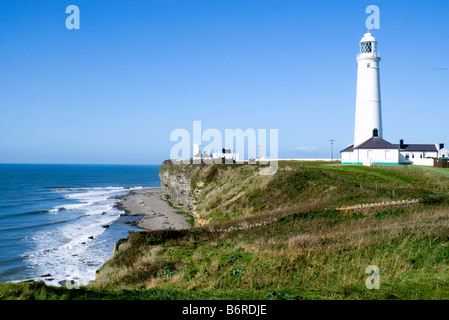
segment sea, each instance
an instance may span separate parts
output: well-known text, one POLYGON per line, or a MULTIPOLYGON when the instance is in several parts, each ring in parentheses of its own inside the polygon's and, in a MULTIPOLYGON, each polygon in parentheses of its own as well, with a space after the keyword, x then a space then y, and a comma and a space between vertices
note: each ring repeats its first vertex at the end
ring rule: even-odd
POLYGON ((95 279, 96 272, 112 255, 116 241, 128 236, 131 231, 140 231, 131 223, 139 217, 124 215, 124 211, 114 208, 120 197, 136 189, 161 187, 158 173, 160 166, 156 165, 67 165, 45 164, 0 164, 0 282, 43 281, 49 285, 60 286, 65 284, 84 285, 95 279))

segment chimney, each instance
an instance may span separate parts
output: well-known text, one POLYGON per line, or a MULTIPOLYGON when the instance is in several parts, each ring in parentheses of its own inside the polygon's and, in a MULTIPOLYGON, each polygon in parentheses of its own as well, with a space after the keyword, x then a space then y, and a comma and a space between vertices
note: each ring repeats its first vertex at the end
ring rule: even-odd
POLYGON ((441 143, 440 142, 439 147, 440 150, 444 148, 444 143, 441 143))
POLYGON ((400 147, 400 149, 404 149, 404 140, 402 139, 400 139, 399 149, 400 147))
POLYGON ((379 129, 375 128, 373 130, 373 137, 378 137, 378 130, 379 129))

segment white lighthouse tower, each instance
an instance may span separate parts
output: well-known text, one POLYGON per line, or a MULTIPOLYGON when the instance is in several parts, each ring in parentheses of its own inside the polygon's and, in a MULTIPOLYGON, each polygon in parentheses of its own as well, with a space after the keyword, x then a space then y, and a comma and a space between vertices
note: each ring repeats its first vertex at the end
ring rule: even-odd
POLYGON ((355 121, 354 147, 356 147, 373 136, 373 129, 377 129, 379 138, 383 138, 382 125, 381 100, 380 90, 379 65, 380 58, 377 52, 377 42, 369 31, 363 36, 360 42, 360 52, 357 56, 358 67, 357 76, 356 108, 355 121))

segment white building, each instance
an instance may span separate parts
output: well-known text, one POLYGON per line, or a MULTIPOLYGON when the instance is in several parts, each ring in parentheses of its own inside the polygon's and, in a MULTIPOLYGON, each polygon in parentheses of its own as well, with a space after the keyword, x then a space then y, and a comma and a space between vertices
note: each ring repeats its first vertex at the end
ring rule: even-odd
POLYGON ((377 129, 374 129, 372 133, 372 137, 355 147, 352 145, 341 151, 341 164, 350 164, 371 165, 375 164, 390 165, 395 165, 399 164, 400 155, 398 147, 379 137, 377 129))
POLYGON ((433 159, 438 157, 438 149, 437 145, 433 144, 405 144, 402 138, 397 146, 400 151, 400 155, 399 162, 401 164, 405 164, 426 165, 433 166, 433 159))
POLYGON ((341 151, 341 164, 348 164, 373 165, 389 165, 408 164, 433 166, 433 158, 443 158, 441 155, 448 151, 445 149, 438 149, 438 146, 434 144, 405 144, 403 140, 401 139, 399 144, 393 144, 377 136, 374 130, 373 137, 369 139, 355 148, 352 145, 341 151))
POLYGON ((201 144, 194 144, 193 153, 193 160, 206 159, 212 159, 212 157, 206 153, 205 152, 201 153, 201 144))
POLYGON ((439 147, 438 154, 438 158, 443 159, 449 159, 449 150, 445 148, 444 149, 444 144, 440 144, 439 147))
POLYGON ((202 153, 198 153, 193 156, 193 160, 206 159, 212 159, 212 157, 206 153, 204 152, 202 153))
POLYGON ((438 145, 432 144, 405 144, 403 139, 400 140, 399 144, 392 144, 382 138, 382 118, 380 93, 379 64, 380 59, 377 52, 377 42, 370 32, 364 35, 360 42, 360 52, 357 56, 358 67, 357 78, 356 111, 354 137, 354 144, 341 151, 341 164, 348 164, 371 165, 375 164, 388 165, 408 164, 425 165, 433 166, 433 158, 449 158, 449 151, 445 149, 443 144, 438 145))
POLYGON ((341 164, 347 164, 370 165, 389 165, 408 164, 433 166, 433 158, 449 158, 449 151, 446 149, 438 149, 438 146, 434 144, 405 144, 403 140, 401 139, 399 144, 393 144, 377 136, 377 132, 373 132, 373 137, 354 148, 352 145, 341 151, 341 164))
POLYGON ((239 161, 239 154, 237 153, 232 153, 230 149, 222 149, 222 152, 212 153, 214 154, 210 155, 205 152, 201 152, 201 144, 194 144, 193 151, 194 151, 193 160, 199 160, 204 159, 208 160, 213 159, 221 159, 223 158, 228 160, 232 160, 239 161))
POLYGON ((233 152, 229 149, 225 149, 223 148, 221 153, 213 153, 212 156, 214 159, 223 158, 229 160, 239 161, 239 154, 237 153, 231 153, 233 152))
POLYGON ((193 153, 194 157, 197 155, 201 154, 201 144, 194 144, 193 147, 193 153))

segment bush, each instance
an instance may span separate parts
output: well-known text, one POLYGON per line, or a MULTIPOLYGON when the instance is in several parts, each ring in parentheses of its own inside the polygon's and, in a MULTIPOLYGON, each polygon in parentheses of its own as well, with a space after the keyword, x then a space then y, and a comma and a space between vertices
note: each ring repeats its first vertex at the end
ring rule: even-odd
POLYGON ((426 195, 420 199, 420 203, 428 205, 440 204, 447 203, 448 201, 448 197, 444 195, 426 195))

